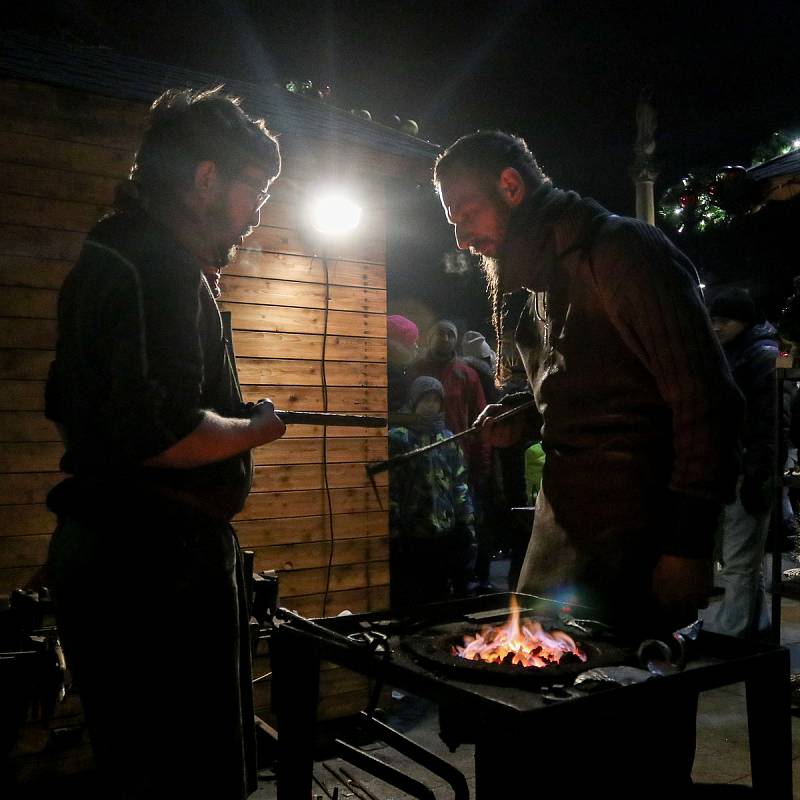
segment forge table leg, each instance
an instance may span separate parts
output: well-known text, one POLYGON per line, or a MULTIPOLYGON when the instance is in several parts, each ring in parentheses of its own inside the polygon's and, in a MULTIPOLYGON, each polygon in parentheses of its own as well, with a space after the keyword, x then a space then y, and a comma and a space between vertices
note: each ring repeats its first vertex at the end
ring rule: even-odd
POLYGON ((792 777, 790 679, 789 651, 772 653, 761 669, 754 670, 746 680, 746 700, 753 787, 758 796, 775 800, 792 800, 792 777))
POLYGON ((320 658, 317 649, 308 645, 304 637, 294 636, 280 628, 273 634, 270 651, 272 668, 272 702, 277 721, 278 740, 277 749, 277 779, 276 784, 278 800, 296 800, 309 797, 312 789, 312 783, 319 689, 320 658))
POLYGON ((485 739, 479 739, 475 745, 474 761, 475 765, 475 800, 490 800, 495 797, 498 790, 498 770, 508 769, 509 763, 515 763, 507 751, 500 743, 485 739))

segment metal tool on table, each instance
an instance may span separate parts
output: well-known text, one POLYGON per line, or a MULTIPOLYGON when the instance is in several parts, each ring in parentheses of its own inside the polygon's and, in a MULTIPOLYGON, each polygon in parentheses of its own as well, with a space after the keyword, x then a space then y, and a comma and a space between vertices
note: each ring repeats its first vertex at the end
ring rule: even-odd
POLYGON ((675 674, 685 669, 689 644, 697 639, 702 626, 702 621, 698 620, 672 633, 672 637, 676 644, 672 647, 662 640, 650 639, 641 643, 638 652, 638 658, 641 665, 647 669, 650 674, 659 676, 675 674), (672 651, 677 650, 677 655, 672 651))
POLYGON ((364 629, 346 636, 282 607, 276 610, 274 619, 276 625, 289 624, 299 630, 334 642, 349 648, 364 649, 389 657, 391 656, 387 635, 377 631, 364 629))

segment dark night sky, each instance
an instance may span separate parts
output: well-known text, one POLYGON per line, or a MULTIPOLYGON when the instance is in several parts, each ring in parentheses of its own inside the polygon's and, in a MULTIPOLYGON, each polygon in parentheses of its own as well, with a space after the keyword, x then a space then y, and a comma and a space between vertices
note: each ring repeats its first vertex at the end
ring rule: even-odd
POLYGON ((444 0, 259 0, 142 0, 130 3, 77 1, 36 4, 3 25, 105 45, 122 53, 255 82, 284 82, 288 77, 332 86, 335 105, 369 109, 377 121, 386 121, 393 113, 419 121, 422 136, 440 145, 479 127, 500 127, 524 136, 555 183, 594 197, 614 211, 632 214, 634 193, 628 173, 635 133, 635 105, 641 87, 651 84, 658 116, 657 153, 662 169, 662 188, 696 165, 748 164, 753 148, 778 128, 800 134, 798 32, 800 28, 800 4, 793 0, 729 3, 678 0, 664 3, 575 0, 476 2, 444 0))
POLYGON ((628 177, 636 100, 641 86, 652 84, 659 116, 658 145, 665 180, 675 178, 696 163, 745 162, 754 147, 776 128, 800 128, 798 33, 800 29, 800 3, 789 0, 752 3, 684 2, 661 3, 578 0, 479 2, 437 0, 206 0, 142 0, 130 2, 71 1, 31 5, 31 11, 20 10, 17 25, 49 35, 70 35, 128 54, 252 81, 276 82, 291 77, 332 85, 338 106, 368 108, 376 119, 385 121, 393 112, 420 122, 422 136, 442 145, 477 127, 502 127, 525 136, 554 181, 592 195, 618 212, 632 212, 633 193, 628 177))

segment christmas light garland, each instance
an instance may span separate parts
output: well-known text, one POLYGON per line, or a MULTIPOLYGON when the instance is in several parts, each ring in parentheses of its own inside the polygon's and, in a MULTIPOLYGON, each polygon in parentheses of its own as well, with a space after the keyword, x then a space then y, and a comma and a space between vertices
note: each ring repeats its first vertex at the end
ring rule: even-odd
MULTIPOLYGON (((676 229, 679 234, 689 231, 703 232, 711 228, 725 226, 736 216, 748 212, 759 202, 761 189, 744 166, 727 166, 713 174, 706 169, 688 174, 664 192, 659 205, 658 214, 665 225, 676 229)), ((777 132, 755 150, 751 168, 770 160, 800 149, 800 138, 790 136, 783 132, 777 132)))

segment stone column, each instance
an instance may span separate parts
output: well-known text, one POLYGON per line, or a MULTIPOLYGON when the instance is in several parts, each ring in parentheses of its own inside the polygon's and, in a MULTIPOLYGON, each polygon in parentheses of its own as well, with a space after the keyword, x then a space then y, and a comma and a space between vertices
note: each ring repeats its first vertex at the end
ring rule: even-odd
POLYGON ((657 171, 648 165, 644 165, 640 167, 634 164, 633 174, 636 190, 636 218, 655 226, 654 182, 658 176, 657 171))
POLYGON ((631 171, 631 175, 636 187, 636 219, 655 225, 654 183, 658 176, 654 158, 655 148, 656 113, 652 101, 652 89, 644 88, 640 95, 636 111, 637 137, 633 148, 635 156, 631 171))

